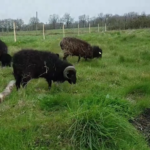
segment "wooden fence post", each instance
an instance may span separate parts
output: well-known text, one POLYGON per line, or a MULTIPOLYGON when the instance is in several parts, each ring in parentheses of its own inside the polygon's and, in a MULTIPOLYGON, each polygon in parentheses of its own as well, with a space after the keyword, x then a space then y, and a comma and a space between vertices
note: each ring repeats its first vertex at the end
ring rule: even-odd
POLYGON ((105 24, 105 33, 107 31, 106 22, 105 24))
POLYGON ((43 38, 45 41, 45 34, 44 23, 43 26, 43 38))
POLYGON ((89 25, 89 33, 91 33, 90 26, 90 22, 89 25))
POLYGON ((64 25, 63 23, 63 37, 65 37, 64 25))
POLYGON ((98 34, 99 32, 99 23, 98 25, 98 34))
POLYGON ((14 35, 14 42, 16 42, 16 34, 15 27, 16 29, 15 23, 14 21, 13 23, 14 35))
POLYGON ((78 37, 79 35, 79 22, 78 24, 78 37))

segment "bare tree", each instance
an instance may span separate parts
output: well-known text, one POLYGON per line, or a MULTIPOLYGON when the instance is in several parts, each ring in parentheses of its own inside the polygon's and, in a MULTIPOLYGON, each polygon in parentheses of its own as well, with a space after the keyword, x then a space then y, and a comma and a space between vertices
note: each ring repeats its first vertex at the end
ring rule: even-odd
POLYGON ((97 26, 96 21, 96 17, 91 17, 90 20, 90 25, 94 27, 95 26, 97 26))
POLYGON ((50 15, 49 18, 49 24, 52 24, 54 30, 56 28, 56 24, 57 24, 59 20, 59 16, 56 14, 52 14, 54 15, 50 15))
MULTIPOLYGON (((80 27, 88 27, 89 24, 89 22, 91 27, 97 27, 98 23, 101 27, 103 27, 107 25, 107 29, 115 30, 122 29, 136 29, 141 28, 150 27, 150 17, 149 13, 148 15, 143 12, 144 13, 139 14, 135 12, 129 12, 123 15, 119 15, 115 14, 116 15, 108 14, 99 13, 97 17, 90 17, 89 19, 89 16, 84 14, 79 16, 79 20, 74 21, 72 17, 71 17, 69 13, 65 13, 63 17, 59 18, 60 17, 56 14, 51 15, 50 14, 48 22, 49 21, 48 25, 46 22, 45 27, 46 31, 47 30, 51 28, 55 29, 58 28, 62 28, 63 23, 65 23, 66 27, 67 28, 71 27, 78 28, 78 23, 80 23, 80 27), (49 24, 50 22, 51 26, 49 24)), ((13 22, 15 21, 17 30, 34 30, 36 29, 36 25, 38 25, 38 29, 42 29, 43 23, 39 23, 39 19, 35 17, 31 17, 29 21, 29 24, 24 24, 23 20, 21 19, 15 19, 17 20, 11 19, 6 19, 0 20, 0 32, 6 31, 8 32, 13 30, 13 22)))
POLYGON ((17 19, 16 21, 15 19, 16 25, 18 30, 22 30, 21 29, 24 24, 23 20, 21 19, 17 19))
POLYGON ((58 20, 59 28, 62 28, 63 26, 64 20, 65 19, 61 18, 58 20))
POLYGON ((79 17, 79 23, 81 27, 85 27, 86 25, 86 19, 87 19, 85 14, 80 16, 79 17))
POLYGON ((101 27, 102 25, 103 27, 104 17, 103 13, 99 13, 101 14, 98 14, 98 21, 101 27))
POLYGON ((65 13, 62 19, 66 25, 67 28, 69 28, 69 27, 73 22, 73 18, 69 15, 71 14, 65 13))
POLYGON ((13 29, 13 21, 15 20, 9 19, 3 19, 5 20, 0 20, 0 29, 2 32, 5 31, 9 32, 9 31, 13 29))
POLYGON ((40 23, 39 22, 39 19, 35 17, 31 17, 29 21, 29 24, 34 31, 36 28, 36 24, 40 23))

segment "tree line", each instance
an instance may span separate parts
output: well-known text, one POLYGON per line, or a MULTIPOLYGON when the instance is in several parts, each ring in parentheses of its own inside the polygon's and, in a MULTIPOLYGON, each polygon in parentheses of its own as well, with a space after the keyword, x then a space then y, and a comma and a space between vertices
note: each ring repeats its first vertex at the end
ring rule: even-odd
MULTIPOLYGON (((101 13, 99 14, 95 17, 91 17, 91 18, 87 15, 84 14, 79 16, 77 21, 74 20, 69 13, 65 13, 63 17, 59 17, 59 15, 55 14, 50 15, 48 19, 48 23, 45 24, 45 28, 46 30, 53 29, 61 29, 63 24, 65 25, 65 28, 77 28, 78 26, 81 28, 88 27, 90 23, 91 28, 92 27, 97 27, 98 23, 99 25, 99 27, 104 27, 105 25, 107 26, 107 30, 119 30, 130 29, 149 28, 150 26, 150 17, 149 13, 148 15, 143 12, 144 13, 139 14, 135 12, 130 12, 123 15, 119 15, 105 14, 101 13)), ((43 24, 44 23, 40 22, 39 18, 35 17, 31 17, 28 24, 24 24, 24 21, 21 19, 15 19, 17 20, 12 19, 8 19, 0 20, 0 32, 4 32, 4 31, 8 32, 13 30, 13 22, 15 22, 16 26, 16 30, 21 31, 21 30, 25 31, 34 30, 42 30, 43 26, 43 24)))

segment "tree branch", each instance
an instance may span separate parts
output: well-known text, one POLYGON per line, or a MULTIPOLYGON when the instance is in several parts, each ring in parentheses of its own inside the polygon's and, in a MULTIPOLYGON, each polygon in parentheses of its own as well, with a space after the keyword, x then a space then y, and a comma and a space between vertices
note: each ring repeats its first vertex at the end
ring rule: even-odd
POLYGON ((15 84, 15 80, 10 81, 9 83, 2 93, 0 93, 0 103, 3 102, 5 97, 10 94, 15 84))

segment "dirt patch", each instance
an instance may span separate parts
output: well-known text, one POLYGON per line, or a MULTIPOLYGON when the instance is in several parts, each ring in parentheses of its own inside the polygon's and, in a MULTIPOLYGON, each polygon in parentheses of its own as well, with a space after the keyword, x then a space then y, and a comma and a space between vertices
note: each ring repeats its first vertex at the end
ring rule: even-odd
POLYGON ((132 120, 130 120, 131 123, 141 132, 142 132, 143 135, 144 133, 145 138, 147 141, 150 147, 150 108, 147 108, 145 111, 136 118, 132 120))

